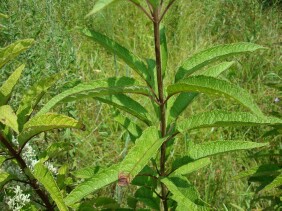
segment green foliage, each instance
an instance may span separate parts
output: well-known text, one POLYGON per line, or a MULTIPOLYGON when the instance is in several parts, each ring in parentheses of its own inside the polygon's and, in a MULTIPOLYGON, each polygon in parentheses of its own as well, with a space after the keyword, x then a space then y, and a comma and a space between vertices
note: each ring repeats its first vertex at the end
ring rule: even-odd
POLYGON ((259 108, 254 102, 250 94, 243 89, 226 81, 206 76, 192 76, 182 80, 175 84, 168 86, 167 91, 168 95, 171 96, 178 93, 185 92, 202 92, 208 94, 219 96, 223 96, 228 99, 233 99, 241 104, 247 108, 255 114, 262 117, 262 113, 259 108))
POLYGON ((13 110, 12 109, 9 105, 3 105, 5 106, 0 106, 0 117, 1 115, 0 122, 3 124, 9 127, 15 131, 17 133, 19 133, 18 128, 17 117, 13 110))
POLYGON ((264 47, 255 44, 249 43, 235 43, 233 44, 229 44, 216 46, 205 50, 194 55, 190 58, 186 60, 183 64, 178 70, 175 76, 175 82, 177 82, 185 77, 190 75, 201 68, 210 63, 228 56, 241 53, 248 52, 252 52, 259 49, 264 49, 264 47))
POLYGON ((63 200, 63 197, 52 175, 48 169, 49 168, 45 167, 43 163, 39 162, 35 165, 34 170, 33 176, 40 182, 49 193, 52 199, 54 200, 60 211, 67 211, 68 209, 65 204, 63 200))
POLYGON ((10 98, 14 87, 17 83, 25 66, 23 65, 22 65, 16 69, 13 73, 5 82, 0 88, 0 105, 3 105, 7 103, 10 98))

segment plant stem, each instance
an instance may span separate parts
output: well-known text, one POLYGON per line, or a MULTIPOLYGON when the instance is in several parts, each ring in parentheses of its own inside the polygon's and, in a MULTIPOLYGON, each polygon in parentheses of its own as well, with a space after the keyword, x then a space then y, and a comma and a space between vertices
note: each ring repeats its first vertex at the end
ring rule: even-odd
MULTIPOLYGON (((158 97, 159 104, 160 110, 160 124, 161 136, 165 138, 166 132, 166 110, 165 103, 163 86, 162 69, 160 39, 160 7, 154 9, 153 15, 154 35, 155 48, 156 66, 157 75, 158 91, 159 96, 158 97)), ((165 176, 165 160, 166 144, 164 141, 164 143, 161 147, 160 169, 160 176, 165 176)), ((167 189, 166 187, 162 182, 161 187, 161 194, 163 206, 163 210, 166 211, 168 210, 167 199, 167 189)))
POLYGON ((4 146, 8 149, 10 153, 16 160, 22 171, 24 173, 28 180, 28 182, 41 199, 44 203, 47 209, 47 210, 54 211, 54 208, 49 199, 48 195, 42 190, 41 190, 39 185, 36 179, 27 174, 26 172, 30 172, 30 170, 27 165, 25 161, 23 160, 21 156, 13 147, 5 137, 0 133, 0 140, 4 146))

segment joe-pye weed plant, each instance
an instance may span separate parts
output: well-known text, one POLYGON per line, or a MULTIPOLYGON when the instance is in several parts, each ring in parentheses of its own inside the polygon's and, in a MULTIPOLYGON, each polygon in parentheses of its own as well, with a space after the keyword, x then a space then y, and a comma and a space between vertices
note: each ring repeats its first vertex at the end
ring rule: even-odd
MULTIPOLYGON (((107 185, 116 182, 121 186, 134 185, 138 187, 133 197, 128 200, 128 206, 135 210, 138 200, 151 209, 160 210, 176 209, 181 210, 205 210, 213 206, 202 201, 197 190, 185 176, 210 164, 210 157, 216 154, 239 150, 249 149, 266 146, 268 143, 257 143, 241 140, 223 140, 198 143, 190 141, 187 154, 183 157, 179 157, 172 162, 168 162, 177 137, 196 129, 213 127, 236 126, 270 125, 274 126, 281 125, 281 120, 271 117, 266 117, 255 103, 249 93, 241 88, 224 80, 218 79, 219 75, 231 66, 234 62, 217 62, 228 56, 265 49, 258 45, 250 43, 235 43, 216 46, 200 52, 190 57, 174 70, 167 70, 168 51, 165 28, 161 23, 166 14, 175 1, 151 0, 144 1, 136 0, 128 0, 141 10, 152 23, 154 35, 154 46, 155 58, 143 60, 110 38, 96 31, 84 28, 83 33, 88 37, 101 45, 121 59, 139 75, 135 77, 115 77, 79 85, 55 97, 41 111, 46 112, 61 101, 70 101, 89 97, 110 105, 126 113, 130 114, 133 118, 121 115, 114 117, 128 132, 134 142, 134 146, 130 150, 126 156, 121 162, 110 167, 94 173, 95 167, 90 167, 80 171, 81 176, 88 179, 76 187, 65 199, 67 205, 75 207, 82 198, 107 185), (230 112, 222 110, 210 111, 193 115, 184 119, 179 118, 183 112, 197 97, 200 93, 224 97, 245 107, 250 112, 230 112), (146 98, 151 102, 152 108, 145 107, 134 99, 132 95, 141 95, 144 103, 146 98), (169 71, 176 71, 175 77, 167 85, 163 82, 169 71), (218 63, 212 65, 213 61, 218 63)), ((101 0, 96 2, 95 6, 88 16, 93 15, 105 7, 117 1, 111 0, 101 0)), ((80 204, 80 209, 92 203, 90 201, 80 204)))

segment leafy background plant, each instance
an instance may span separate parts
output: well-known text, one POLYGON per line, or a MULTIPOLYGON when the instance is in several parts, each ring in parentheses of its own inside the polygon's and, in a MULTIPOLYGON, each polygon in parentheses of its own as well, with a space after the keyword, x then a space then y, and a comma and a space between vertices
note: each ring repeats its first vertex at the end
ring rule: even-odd
MULTIPOLYGON (((86 25, 100 32, 106 33, 142 57, 153 57, 152 38, 149 23, 140 18, 129 19, 128 17, 142 15, 130 4, 121 2, 118 7, 125 8, 123 16, 118 15, 118 8, 112 7, 89 19, 82 19, 89 12, 88 1, 70 4, 60 1, 55 1, 44 4, 35 4, 28 1, 19 3, 5 3, 0 7, 4 7, 3 12, 10 15, 10 19, 3 24, 7 26, 2 35, 5 39, 0 40, 8 44, 18 38, 33 37, 39 42, 27 55, 23 54, 20 59, 27 60, 28 67, 24 79, 21 83, 28 85, 40 75, 52 73, 66 68, 70 69, 68 77, 75 80, 67 84, 61 80, 62 86, 56 88, 56 93, 73 86, 80 80, 87 81, 109 75, 123 75, 130 76, 134 73, 119 60, 88 40, 72 28, 76 26, 86 25), (42 20, 42 25, 36 25, 32 23, 35 14, 42 20), (24 22, 11 15, 16 10, 19 16, 25 16, 24 22), (43 14, 47 17, 46 21, 42 18, 43 14), (123 39, 128 36, 132 39, 123 39), (148 30, 148 34, 142 33, 148 30), (46 52, 47 43, 49 48, 46 52), (31 26, 32 30, 26 26, 31 26), (139 26, 136 30, 135 25, 139 26)), ((180 61, 193 53, 216 44, 240 41, 252 41, 272 48, 262 52, 256 52, 255 56, 249 55, 240 58, 223 76, 233 82, 252 91, 255 95, 256 101, 266 114, 281 104, 273 103, 273 99, 278 96, 279 92, 261 85, 266 76, 271 80, 279 76, 281 71, 279 37, 279 7, 264 8, 255 1, 227 1, 223 3, 218 1, 192 1, 188 3, 180 1, 175 3, 168 15, 164 20, 167 27, 167 32, 170 58, 168 65, 169 70, 179 65, 180 61), (246 15, 250 10, 253 15, 246 15), (247 17, 243 21, 241 17, 247 17), (182 14, 178 16, 174 14, 182 14)), ((85 132, 69 135, 68 130, 62 138, 66 140, 71 138, 77 147, 67 153, 71 156, 75 156, 72 168, 80 168, 84 166, 95 165, 103 166, 114 163, 117 159, 121 159, 126 151, 127 135, 123 135, 121 128, 110 120, 112 119, 111 111, 106 105, 97 103, 90 99, 84 102, 63 104, 59 109, 75 117, 80 117, 87 126, 85 132), (112 141, 113 140, 121 140, 120 136, 124 138, 126 142, 112 141)), ((243 157, 244 153, 236 153, 237 156, 227 156, 214 158, 213 166, 199 172, 202 177, 195 174, 190 177, 198 179, 194 181, 205 200, 216 207, 227 206, 230 210, 236 206, 240 206, 244 208, 250 206, 265 207, 265 200, 251 205, 252 193, 248 188, 247 183, 241 183, 230 181, 230 175, 244 167, 248 169, 253 163, 259 161, 252 159, 247 161, 243 157), (225 165, 226 161, 233 164, 229 166, 225 165), (239 192, 248 193, 243 195, 235 194, 239 192)), ((195 131, 184 139, 180 139, 175 150, 175 155, 183 153, 183 144, 190 140, 197 140, 212 133, 212 139, 233 139, 245 137, 245 139, 257 141, 261 138, 261 128, 216 129, 216 132, 208 130, 195 131)), ((198 103, 193 104, 191 108, 187 111, 187 115, 208 109, 225 107, 231 110, 238 110, 235 105, 219 99, 208 99, 200 96, 198 103), (203 107, 198 105, 208 105, 203 107)), ((120 197, 121 189, 113 190, 109 188, 96 193, 100 195, 115 195, 117 199, 124 201, 126 197, 120 197)), ((21 95, 18 91, 14 98, 19 99, 21 95)), ((5 67, 4 72, 9 72, 9 69, 5 67)))

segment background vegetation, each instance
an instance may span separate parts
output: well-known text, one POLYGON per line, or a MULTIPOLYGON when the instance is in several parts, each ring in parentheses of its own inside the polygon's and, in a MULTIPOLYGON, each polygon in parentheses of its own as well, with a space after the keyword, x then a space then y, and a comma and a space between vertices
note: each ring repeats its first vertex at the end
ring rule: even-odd
MULTIPOLYGON (((134 74, 126 65, 97 45, 80 34, 79 29, 88 26, 111 37, 140 56, 153 58, 153 47, 152 26, 133 5, 123 1, 109 7, 101 13, 86 19, 84 17, 91 9, 95 1, 82 0, 78 1, 74 0, 67 1, 61 0, 36 1, 32 0, 18 1, 1 0, 0 12, 8 15, 9 19, 1 19, 0 46, 5 46, 19 39, 28 38, 34 38, 36 42, 32 49, 22 54, 17 61, 1 69, 0 76, 0 82, 4 81, 17 65, 23 62, 27 64, 21 83, 17 87, 13 102, 19 102, 23 88, 28 87, 41 78, 62 71, 67 71, 66 75, 49 94, 51 96, 75 85, 80 81, 85 81, 117 75, 130 75, 134 74)), ((247 55, 239 58, 235 65, 221 76, 251 91, 257 103, 265 114, 272 114, 281 115, 281 92, 268 85, 282 84, 282 10, 281 1, 245 0, 178 0, 169 12, 164 21, 167 28, 167 38, 170 51, 169 58, 168 70, 180 65, 179 62, 198 51, 217 44, 237 42, 241 41, 252 42, 268 47, 268 50, 257 52, 251 56, 247 55), (278 103, 274 98, 280 98, 278 103)), ((172 152, 176 155, 185 153, 187 140, 196 138, 203 141, 208 135, 210 139, 236 139, 236 137, 258 142, 271 142, 271 147, 260 152, 255 150, 215 157, 212 165, 191 176, 190 180, 194 182, 201 192, 202 198, 210 204, 217 210, 260 210, 281 203, 279 199, 281 192, 274 190, 267 193, 256 193, 257 183, 251 183, 247 178, 239 180, 233 179, 239 172, 264 163, 269 163, 281 165, 281 135, 263 136, 270 128, 254 128, 241 127, 234 129, 227 128, 210 130, 206 129, 198 131, 177 142, 178 149, 172 152)), ((47 137, 43 136, 34 141, 34 148, 39 150, 45 147, 54 140, 59 140, 65 142, 69 150, 63 153, 53 162, 59 166, 67 162, 70 166, 70 171, 91 165, 109 165, 122 159, 130 144, 123 132, 116 122, 112 121, 115 111, 106 105, 88 100, 79 102, 65 104, 58 108, 62 112, 81 120, 86 126, 86 131, 57 131, 47 137)), ((201 106, 196 103, 186 112, 187 116, 199 111, 199 107, 205 109, 227 106, 229 110, 235 111, 239 108, 231 103, 227 105, 219 98, 209 98, 205 96, 199 102, 201 106)), ((94 194, 104 196, 112 196, 122 203, 126 201, 126 193, 130 191, 130 187, 126 189, 113 186, 94 194)))

